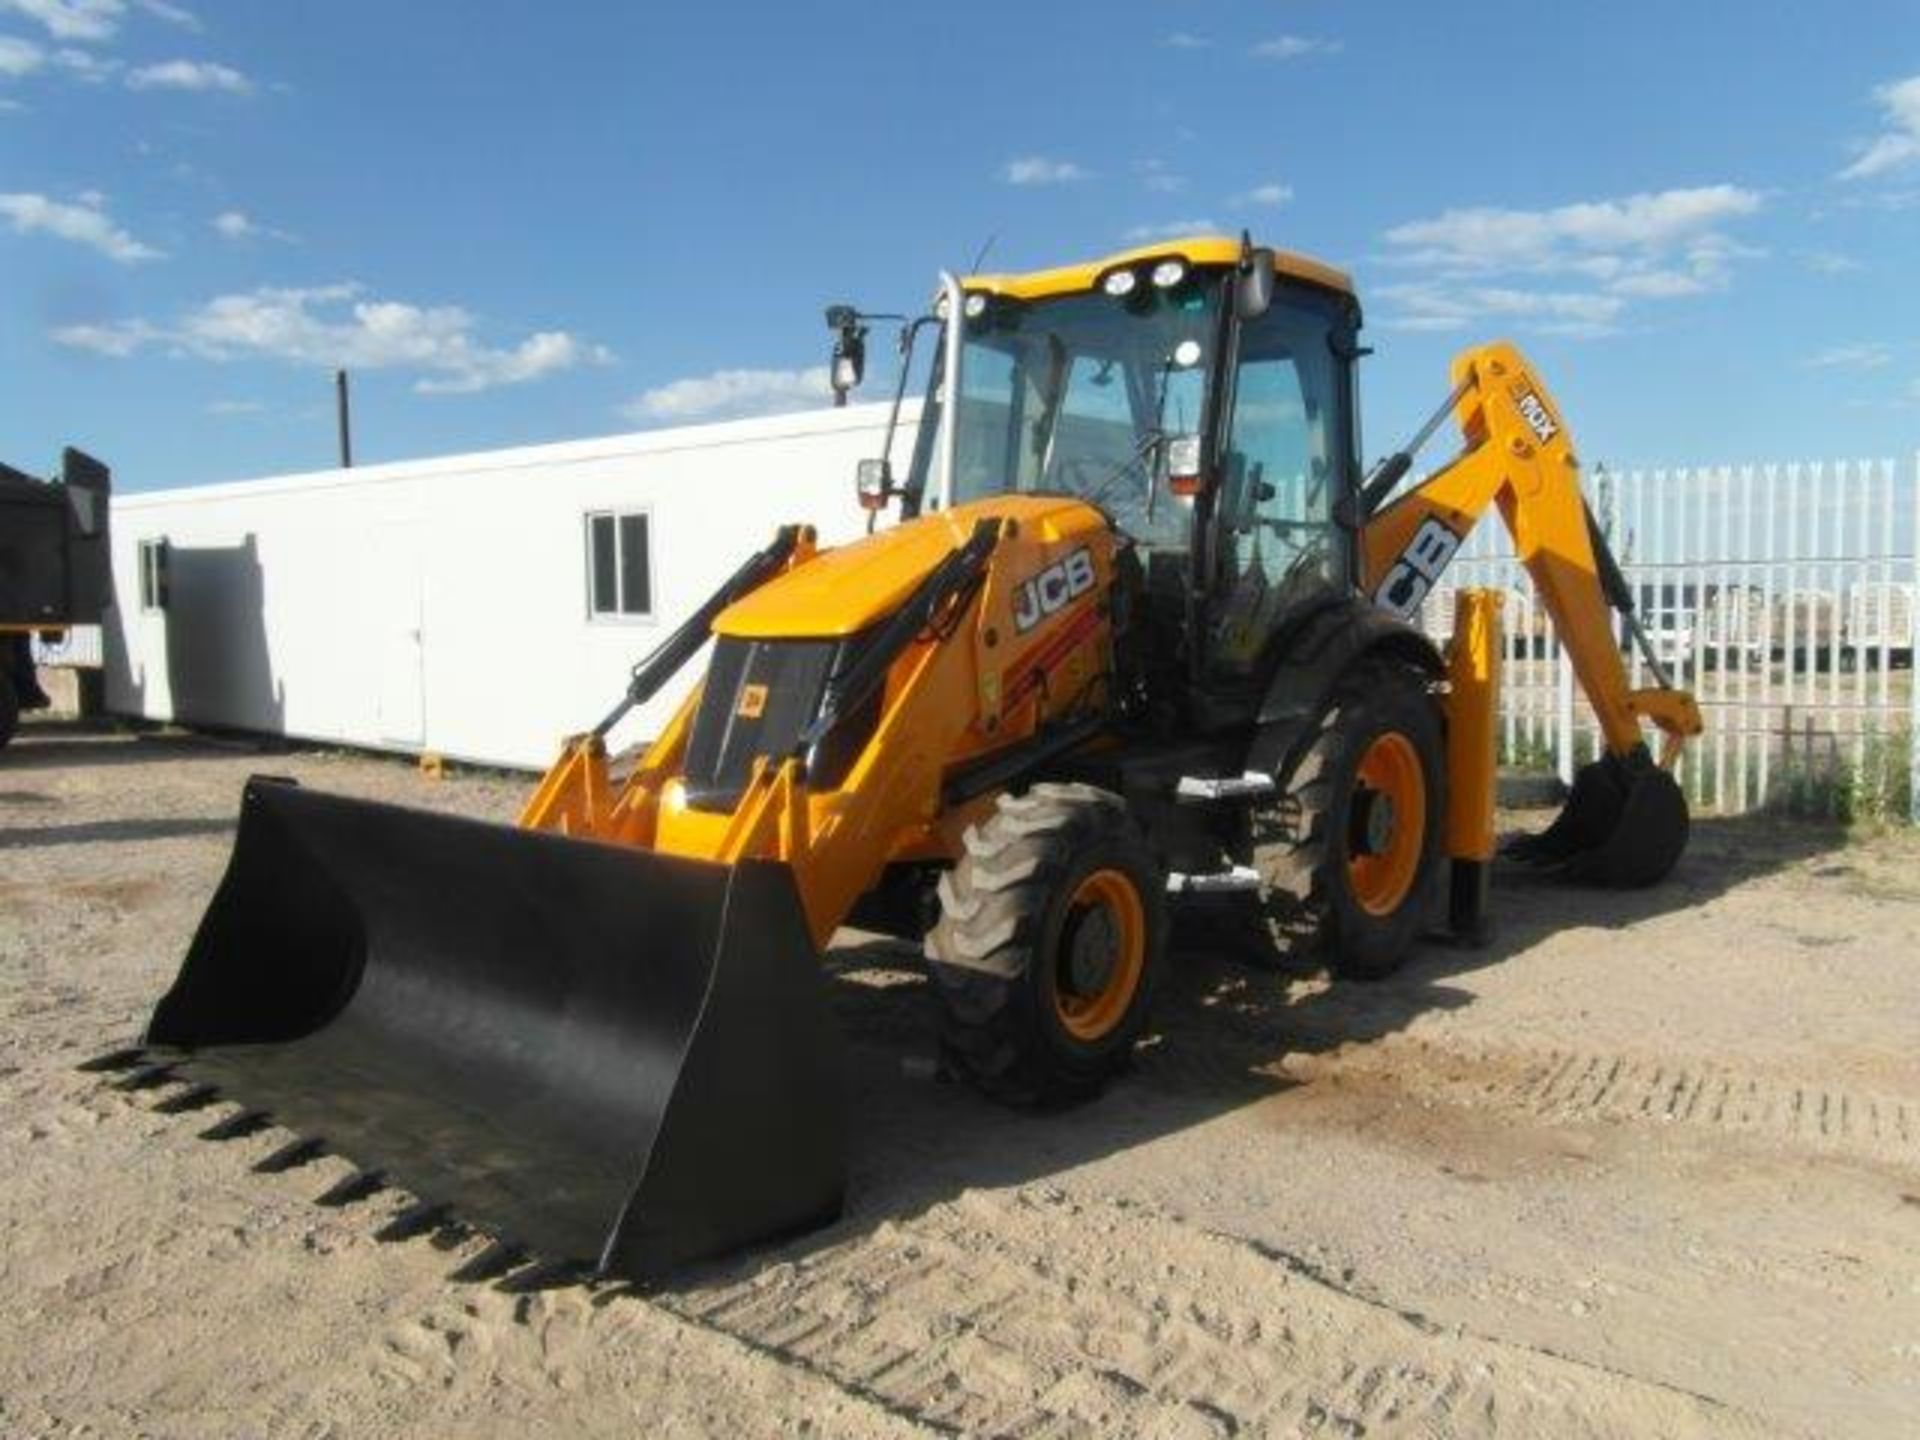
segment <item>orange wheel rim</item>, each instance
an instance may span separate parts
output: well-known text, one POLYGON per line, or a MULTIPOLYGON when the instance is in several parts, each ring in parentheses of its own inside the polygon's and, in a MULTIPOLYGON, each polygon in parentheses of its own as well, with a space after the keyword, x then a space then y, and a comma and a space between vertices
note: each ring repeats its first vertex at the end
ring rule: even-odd
POLYGON ((1427 821, 1427 796, 1425 778, 1417 750, 1405 734, 1389 732, 1376 737, 1363 754, 1356 773, 1347 867, 1350 889, 1357 903, 1370 914, 1390 915, 1404 902, 1414 882, 1424 845, 1427 821))
POLYGON ((1082 880, 1071 896, 1055 964, 1054 1002, 1058 1020, 1069 1035, 1082 1042, 1096 1042, 1112 1032, 1125 1016, 1137 992, 1145 966, 1146 927, 1144 902, 1132 880, 1119 870, 1101 868, 1082 880))

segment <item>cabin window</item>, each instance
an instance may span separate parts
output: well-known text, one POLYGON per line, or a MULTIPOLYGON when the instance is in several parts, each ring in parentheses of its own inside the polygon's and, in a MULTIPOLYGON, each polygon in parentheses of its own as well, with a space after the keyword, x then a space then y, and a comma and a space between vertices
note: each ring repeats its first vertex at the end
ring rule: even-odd
POLYGON ((155 612, 164 610, 167 606, 169 585, 168 570, 168 542, 164 539, 143 539, 138 544, 138 585, 141 611, 155 612))
POLYGON ((586 516, 589 613, 594 618, 650 617, 653 612, 649 513, 643 511, 593 512, 586 516))

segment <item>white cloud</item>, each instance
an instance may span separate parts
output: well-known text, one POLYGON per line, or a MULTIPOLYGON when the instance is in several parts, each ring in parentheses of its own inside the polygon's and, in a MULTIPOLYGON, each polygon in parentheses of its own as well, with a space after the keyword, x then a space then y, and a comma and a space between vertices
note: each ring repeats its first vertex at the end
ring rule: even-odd
POLYGON ((1840 172, 1839 178, 1847 180, 1865 179, 1907 168, 1920 161, 1920 73, 1876 88, 1873 95, 1881 110, 1885 127, 1882 133, 1864 146, 1854 161, 1840 172))
POLYGON ((1343 42, 1291 34, 1286 34, 1256 43, 1249 52, 1256 58, 1274 60, 1287 60, 1314 54, 1326 54, 1339 53, 1343 42))
POLYGON ((140 9, 156 17, 188 30, 198 32, 203 28, 197 15, 183 7, 165 0, 135 0, 140 9))
POLYGON ((816 366, 797 369, 725 369, 701 376, 684 378, 647 390, 620 408, 623 416, 638 423, 670 423, 701 419, 741 418, 819 408, 830 404, 831 396, 827 366, 816 366))
POLYGON ((137 90, 152 89, 248 94, 254 89, 253 82, 239 71, 217 62, 177 59, 139 67, 129 72, 126 78, 127 87, 137 90))
POLYGON ((50 59, 57 67, 85 82, 96 84, 103 83, 120 71, 121 65, 118 60, 100 57, 89 51, 73 47, 63 47, 54 51, 50 59))
POLYGON ((1649 269, 1620 274, 1609 281, 1607 287, 1612 293, 1622 296, 1647 299, 1666 299, 1698 294, 1710 288, 1713 282, 1707 276, 1668 269, 1649 269))
POLYGON ((566 331, 537 332, 506 351, 469 345, 460 337, 442 362, 447 373, 421 378, 414 387, 422 393, 474 393, 499 386, 521 384, 586 364, 607 364, 613 359, 610 349, 583 341, 566 331))
POLYGON ((1123 239, 1131 243, 1144 243, 1154 240, 1210 233, 1218 228, 1212 220, 1207 218, 1191 218, 1153 224, 1144 224, 1133 226, 1125 232, 1123 239))
POLYGON ((52 332, 52 338, 60 344, 114 358, 124 358, 133 354, 143 347, 164 338, 164 332, 141 319, 107 324, 73 324, 61 327, 52 332))
POLYGON ((58 343, 120 358, 153 346, 216 362, 262 357, 326 368, 374 369, 391 368, 420 372, 413 388, 422 393, 472 393, 497 386, 523 383, 578 366, 610 362, 612 353, 567 332, 539 332, 507 348, 490 346, 477 339, 473 315, 458 306, 421 307, 408 303, 367 298, 357 283, 298 288, 267 288, 216 297, 169 326, 140 319, 97 325, 69 325, 52 332, 58 343))
POLYGON ((1805 361, 1809 368, 1828 368, 1854 370, 1878 369, 1892 363, 1894 356, 1893 346, 1885 342, 1872 341, 1835 346, 1815 353, 1805 361))
POLYGON ((0 193, 0 217, 9 223, 14 233, 23 235, 41 233, 88 246, 120 264, 163 258, 163 252, 140 241, 111 221, 104 208, 104 198, 95 192, 87 192, 73 204, 58 201, 37 193, 0 193))
MULTIPOLYGON (((113 39, 129 8, 127 0, 0 0, 0 14, 14 14, 41 24, 54 39, 84 43, 98 43, 113 39)), ((138 9, 148 14, 189 30, 200 30, 200 22, 192 12, 168 0, 133 0, 138 9)))
POLYGON ((1399 292, 1404 311, 1390 320, 1414 328, 1452 328, 1478 317, 1507 317, 1527 321, 1533 328, 1585 335, 1609 333, 1628 301, 1662 301, 1723 289, 1731 283, 1736 263, 1765 253, 1732 239, 1722 228, 1761 209, 1761 194, 1728 183, 1570 204, 1541 211, 1476 206, 1392 227, 1386 234, 1388 260, 1425 273, 1426 279, 1399 292), (1520 282, 1539 276, 1576 277, 1588 290, 1533 289, 1520 282), (1439 304, 1442 294, 1458 297, 1458 303, 1439 304))
POLYGON ((0 36, 0 77, 17 78, 33 73, 45 63, 46 57, 41 47, 30 41, 10 36, 0 36))
POLYGON ((1040 155, 1031 155, 1012 159, 1002 170, 1001 177, 1006 183, 1022 186, 1068 183, 1090 178, 1088 172, 1074 162, 1040 155))
POLYGON ((105 41, 113 36, 126 9, 125 0, 0 0, 0 13, 12 13, 40 23, 55 39, 87 42, 105 41))
POLYGON ((50 52, 34 42, 11 36, 0 36, 0 78, 17 79, 51 67, 92 83, 104 82, 121 68, 119 62, 76 47, 62 46, 50 52))
POLYGON ((234 241, 247 241, 265 239, 292 242, 296 237, 286 231, 260 223, 244 212, 235 208, 218 213, 210 222, 211 228, 224 238, 234 241))
POLYGON ((1212 42, 1208 39, 1188 32, 1175 32, 1166 36, 1161 44, 1168 48, 1187 50, 1195 50, 1209 48, 1212 42))
POLYGON ((251 415, 263 413, 267 408, 263 402, 252 400, 226 399, 216 399, 208 403, 204 408, 208 415, 220 417, 229 417, 251 415))
POLYGON ((1862 191, 1846 195, 1837 201, 1835 208, 1848 211, 1868 210, 1883 213, 1902 213, 1920 207, 1920 187, 1890 187, 1862 191))
POLYGON ((1715 226, 1756 212, 1762 204, 1759 193, 1727 183, 1703 187, 1641 193, 1617 199, 1582 202, 1545 210, 1480 207, 1449 210, 1435 217, 1390 228, 1385 237, 1403 260, 1465 272, 1523 269, 1546 271, 1585 268, 1590 274, 1616 262, 1626 268, 1629 256, 1656 254, 1718 238, 1715 226))
POLYGON ((1252 187, 1231 197, 1229 203, 1237 208, 1254 207, 1273 208, 1287 203, 1293 198, 1294 192, 1291 186, 1275 182, 1266 182, 1252 187))
POLYGON ((1857 272, 1865 268, 1860 261, 1842 253, 1827 251, 1808 252, 1803 258, 1807 268, 1819 274, 1833 276, 1857 272))
POLYGON ((1561 291, 1538 291, 1506 286, 1461 286, 1428 282, 1378 286, 1372 293, 1395 304, 1399 308, 1382 321, 1383 328, 1429 331, 1452 331, 1486 320, 1520 321, 1539 332, 1589 338, 1612 333, 1627 301, 1616 295, 1561 291))

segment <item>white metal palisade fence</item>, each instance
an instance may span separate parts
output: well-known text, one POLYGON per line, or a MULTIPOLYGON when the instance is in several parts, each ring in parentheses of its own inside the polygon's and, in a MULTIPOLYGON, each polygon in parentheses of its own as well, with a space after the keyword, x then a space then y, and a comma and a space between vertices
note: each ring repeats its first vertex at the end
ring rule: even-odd
MULTIPOLYGON (((1586 494, 1634 592, 1641 623, 1675 683, 1695 692, 1707 726, 1682 763, 1681 780, 1695 806, 1727 814, 1767 807, 1839 818, 1879 817, 1920 822, 1920 693, 1913 681, 1920 606, 1920 455, 1911 460, 1739 465, 1610 472, 1599 466, 1584 477, 1586 494)), ((1506 590, 1502 749, 1507 763, 1549 764, 1568 780, 1575 765, 1599 753, 1598 728, 1499 518, 1489 515, 1463 547, 1422 610, 1428 632, 1443 637, 1452 625, 1453 589, 1479 585, 1506 590)), ((1629 661, 1634 685, 1653 683, 1637 651, 1629 661)))

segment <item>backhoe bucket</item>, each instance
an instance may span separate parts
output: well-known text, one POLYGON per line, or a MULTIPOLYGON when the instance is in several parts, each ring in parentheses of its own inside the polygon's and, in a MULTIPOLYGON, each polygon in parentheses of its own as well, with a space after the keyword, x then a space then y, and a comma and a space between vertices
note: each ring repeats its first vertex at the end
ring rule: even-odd
POLYGON ((1670 773, 1647 762, 1637 764, 1608 756, 1579 768, 1562 812, 1545 831, 1513 841, 1506 852, 1521 861, 1556 868, 1570 878, 1618 888, 1642 888, 1656 883, 1669 874, 1688 842, 1689 818, 1685 797, 1670 773))
POLYGON ((838 1215, 845 1181, 842 1053, 790 871, 765 860, 725 866, 318 793, 257 776, 246 788, 233 856, 174 985, 152 1014, 147 1045, 186 1052, 178 1068, 389 1182, 543 1260, 646 1280, 684 1263, 825 1223, 838 1215))

